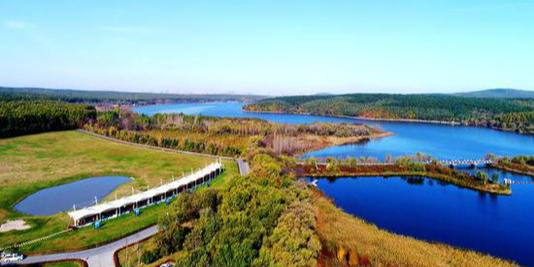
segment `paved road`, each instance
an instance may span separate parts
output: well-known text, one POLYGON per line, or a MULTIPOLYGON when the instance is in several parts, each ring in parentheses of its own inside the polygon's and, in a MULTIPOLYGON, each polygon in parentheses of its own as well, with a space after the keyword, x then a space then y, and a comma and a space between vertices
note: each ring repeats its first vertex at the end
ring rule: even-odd
POLYGON ((237 159, 236 161, 238 164, 240 175, 244 176, 249 174, 250 170, 248 162, 247 162, 243 159, 237 159))
MULTIPOLYGON (((114 253, 120 249, 129 245, 134 244, 149 237, 150 237, 158 232, 157 226, 153 226, 146 229, 114 242, 95 248, 76 252, 72 252, 37 256, 29 256, 22 261, 16 263, 19 264, 32 264, 53 261, 57 261, 77 259, 87 262, 89 267, 110 267, 115 266, 113 258, 114 253)), ((1 262, 0 266, 4 266, 1 262)))

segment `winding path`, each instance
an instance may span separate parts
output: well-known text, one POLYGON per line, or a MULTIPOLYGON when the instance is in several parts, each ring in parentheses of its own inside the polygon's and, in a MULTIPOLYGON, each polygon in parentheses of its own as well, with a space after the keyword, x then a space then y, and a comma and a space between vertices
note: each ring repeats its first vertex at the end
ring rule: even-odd
MULTIPOLYGON (((120 249, 136 243, 155 235, 158 231, 158 226, 153 226, 146 229, 121 239, 105 245, 91 249, 81 251, 44 255, 28 256, 22 261, 16 263, 19 264, 33 264, 53 261, 76 260, 84 260, 88 265, 88 267, 110 267, 115 266, 114 259, 114 254, 120 249)), ((2 263, 0 263, 0 266, 9 266, 2 263)))

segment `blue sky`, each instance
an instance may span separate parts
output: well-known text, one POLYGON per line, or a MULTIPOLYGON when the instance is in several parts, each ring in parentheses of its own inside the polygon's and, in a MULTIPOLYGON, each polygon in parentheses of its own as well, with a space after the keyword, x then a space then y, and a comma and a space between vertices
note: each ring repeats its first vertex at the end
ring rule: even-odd
POLYGON ((370 92, 406 93, 411 92, 451 92, 500 87, 534 89, 534 0, 493 0, 319 1, 271 1, 267 0, 219 1, 132 1, 95 0, 85 1, 0 0, 0 85, 87 89, 191 93, 245 93, 285 95, 292 94, 370 92))

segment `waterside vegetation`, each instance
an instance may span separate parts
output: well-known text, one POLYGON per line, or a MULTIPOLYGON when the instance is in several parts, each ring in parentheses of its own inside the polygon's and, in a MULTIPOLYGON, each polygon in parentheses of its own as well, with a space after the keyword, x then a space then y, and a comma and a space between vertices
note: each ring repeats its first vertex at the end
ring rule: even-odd
POLYGON ((503 195, 512 195, 510 185, 503 183, 499 183, 498 179, 492 178, 491 180, 485 172, 479 172, 474 175, 445 166, 441 165, 436 162, 424 163, 411 160, 409 157, 400 157, 391 162, 381 163, 364 163, 360 160, 355 158, 338 159, 332 158, 328 158, 326 162, 320 163, 314 158, 309 158, 304 162, 297 164, 297 176, 322 177, 339 177, 362 176, 408 176, 427 177, 466 188, 488 193, 503 195))
POLYGON ((114 111, 99 112, 96 120, 85 125, 85 129, 102 135, 125 141, 154 146, 207 154, 232 157, 245 156, 251 148, 260 147, 269 149, 278 154, 286 154, 291 155, 328 146, 359 142, 366 139, 382 137, 389 134, 367 125, 351 124, 316 123, 309 125, 291 125, 274 123, 256 119, 238 119, 209 117, 197 115, 171 114, 157 114, 153 116, 145 116, 125 110, 118 109, 114 111))
POLYGON ((349 94, 345 95, 327 95, 278 97, 261 100, 244 108, 249 111, 268 112, 299 113, 320 115, 357 117, 371 119, 376 119, 435 122, 487 127, 503 130, 514 131, 525 134, 534 134, 534 99, 511 99, 477 98, 435 94, 402 95, 388 94, 349 94))
POLYGON ((250 176, 233 180, 227 187, 216 191, 195 192, 191 195, 185 195, 172 206, 173 210, 168 216, 161 219, 160 224, 164 231, 145 243, 138 245, 147 250, 138 257, 131 253, 129 258, 124 250, 118 254, 122 262, 140 261, 147 266, 171 261, 180 266, 373 266, 518 266, 512 263, 486 255, 441 244, 434 244, 412 238, 391 233, 343 212, 313 187, 307 187, 297 180, 293 171, 298 163, 292 158, 275 156, 258 149, 251 163, 253 170, 250 176), (263 208, 266 203, 271 208, 263 208))
POLYGON ((316 208, 317 232, 322 245, 321 253, 318 259, 318 267, 354 267, 359 266, 406 267, 448 266, 467 267, 490 266, 501 267, 518 267, 514 263, 472 251, 456 248, 443 244, 430 243, 406 236, 395 234, 381 229, 374 225, 346 213, 334 205, 332 201, 324 196, 321 192, 314 190, 312 200, 316 208))
POLYGON ((528 175, 534 178, 534 156, 516 156, 514 157, 504 157, 500 158, 493 163, 492 167, 498 168, 503 170, 523 174, 528 175))

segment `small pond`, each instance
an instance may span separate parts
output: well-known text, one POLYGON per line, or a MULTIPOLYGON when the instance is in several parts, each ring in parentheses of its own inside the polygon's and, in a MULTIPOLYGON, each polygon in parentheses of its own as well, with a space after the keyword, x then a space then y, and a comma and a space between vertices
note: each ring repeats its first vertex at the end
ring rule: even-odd
POLYGON ((93 204, 95 200, 95 196, 99 200, 105 197, 119 186, 130 181, 130 177, 120 176, 102 176, 98 177, 93 177, 41 190, 29 196, 20 202, 15 207, 16 211, 23 213, 42 216, 54 214, 72 209, 74 204, 80 208, 93 204))

